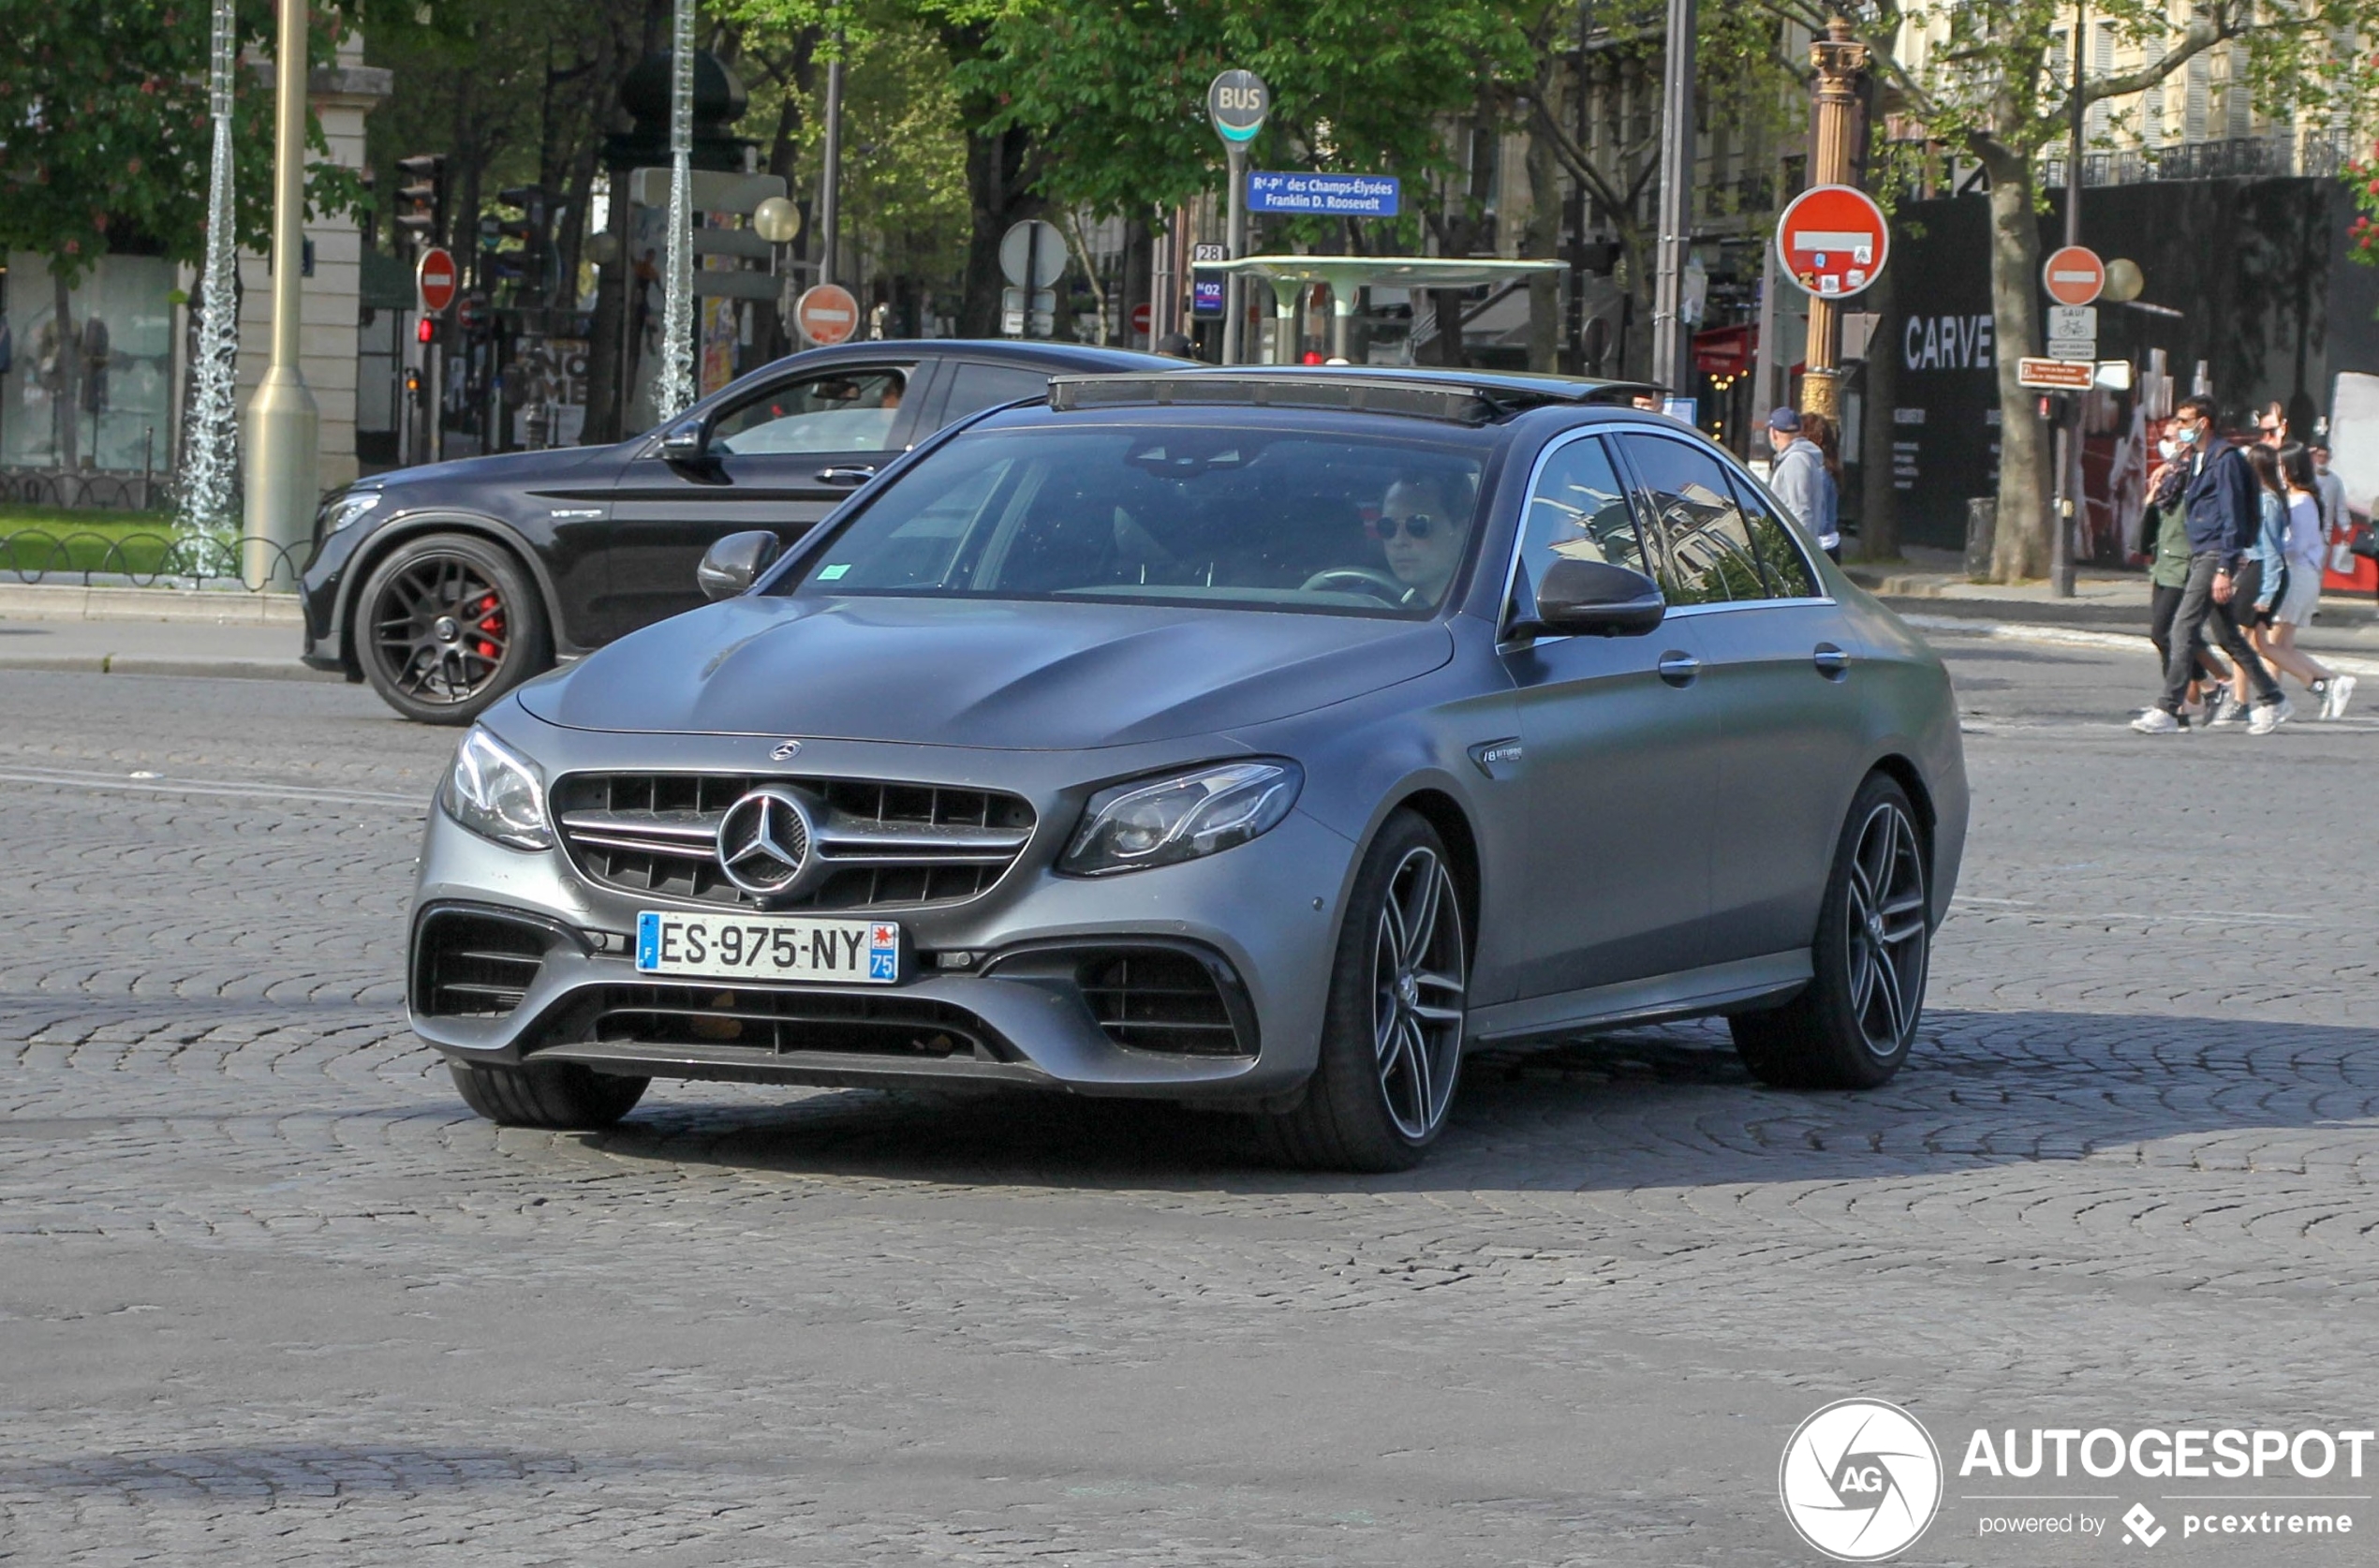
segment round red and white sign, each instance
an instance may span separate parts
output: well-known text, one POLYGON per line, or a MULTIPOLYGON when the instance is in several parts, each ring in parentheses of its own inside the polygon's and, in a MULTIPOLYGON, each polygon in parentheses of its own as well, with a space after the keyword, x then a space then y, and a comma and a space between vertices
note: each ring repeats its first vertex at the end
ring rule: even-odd
POLYGON ((1130 315, 1130 328, 1133 333, 1145 335, 1150 331, 1152 320, 1152 311, 1149 303, 1145 301, 1133 306, 1130 315))
POLYGON ((2050 255, 2043 265, 2043 288, 2057 303, 2071 306, 2088 305, 2098 299, 2106 284, 2106 267, 2099 255, 2085 246, 2063 246, 2050 255))
POLYGON ((795 303, 794 315, 796 324, 806 341, 820 347, 836 346, 852 338, 859 324, 859 306, 852 293, 837 285, 824 284, 807 288, 795 303))
POLYGON ((423 314, 434 315, 442 313, 453 303, 459 284, 458 274, 452 254, 441 247, 432 247, 422 253, 417 263, 416 274, 417 293, 420 308, 423 314))
POLYGON ((1796 286, 1812 296, 1831 298, 1860 293, 1879 276, 1888 256, 1888 225, 1879 206, 1862 191, 1844 185, 1820 185, 1804 191, 1789 203, 1779 219, 1777 249, 1786 274, 1796 286))

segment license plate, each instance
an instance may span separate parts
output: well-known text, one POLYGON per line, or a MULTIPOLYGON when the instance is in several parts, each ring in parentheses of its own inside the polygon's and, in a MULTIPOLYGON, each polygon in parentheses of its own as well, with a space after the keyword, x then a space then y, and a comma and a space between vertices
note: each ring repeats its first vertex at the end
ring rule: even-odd
POLYGON ((896 924, 754 914, 702 914, 675 911, 640 911, 635 965, 641 973, 701 978, 887 985, 899 980, 901 932, 896 924))

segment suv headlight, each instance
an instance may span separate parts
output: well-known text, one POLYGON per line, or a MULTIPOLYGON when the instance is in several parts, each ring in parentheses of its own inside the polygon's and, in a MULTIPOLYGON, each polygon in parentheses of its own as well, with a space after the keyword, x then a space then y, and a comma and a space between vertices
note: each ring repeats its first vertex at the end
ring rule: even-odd
POLYGON ((378 490, 350 491, 328 503, 324 510, 323 532, 325 536, 340 531, 362 518, 380 504, 384 495, 378 490))
POLYGON ((482 728, 474 726, 463 739, 439 798, 448 814, 462 826, 497 842, 519 849, 540 850, 552 847, 554 838, 546 811, 541 776, 535 765, 496 740, 482 728))
POLYGON ((1076 876, 1098 876, 1178 863, 1206 855, 1250 840, 1277 825, 1289 813, 1302 787, 1302 771, 1287 761, 1254 761, 1210 766, 1160 779, 1122 785, 1101 791, 1086 804, 1083 822, 1059 865, 1060 871, 1076 876))

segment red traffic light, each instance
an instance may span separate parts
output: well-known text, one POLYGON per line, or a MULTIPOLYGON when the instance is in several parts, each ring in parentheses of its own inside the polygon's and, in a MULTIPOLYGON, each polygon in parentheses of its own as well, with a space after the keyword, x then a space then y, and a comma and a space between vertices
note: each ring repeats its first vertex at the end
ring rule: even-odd
POLYGON ((422 316, 418 319, 416 333, 417 343, 429 344, 435 341, 435 321, 430 316, 422 316))

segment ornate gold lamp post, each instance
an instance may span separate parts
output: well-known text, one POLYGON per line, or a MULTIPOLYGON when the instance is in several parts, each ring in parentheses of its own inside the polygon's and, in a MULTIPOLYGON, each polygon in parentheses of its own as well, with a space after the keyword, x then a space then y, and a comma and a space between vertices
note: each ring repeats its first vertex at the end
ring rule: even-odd
MULTIPOLYGON (((1826 36, 1811 44, 1811 60, 1815 72, 1810 142, 1810 185, 1854 185, 1856 139, 1862 131, 1857 84, 1868 65, 1868 50, 1854 40, 1851 22, 1838 16, 1829 22, 1826 36)), ((1837 300, 1814 296, 1810 300, 1801 409, 1840 422, 1840 305, 1837 300)))

